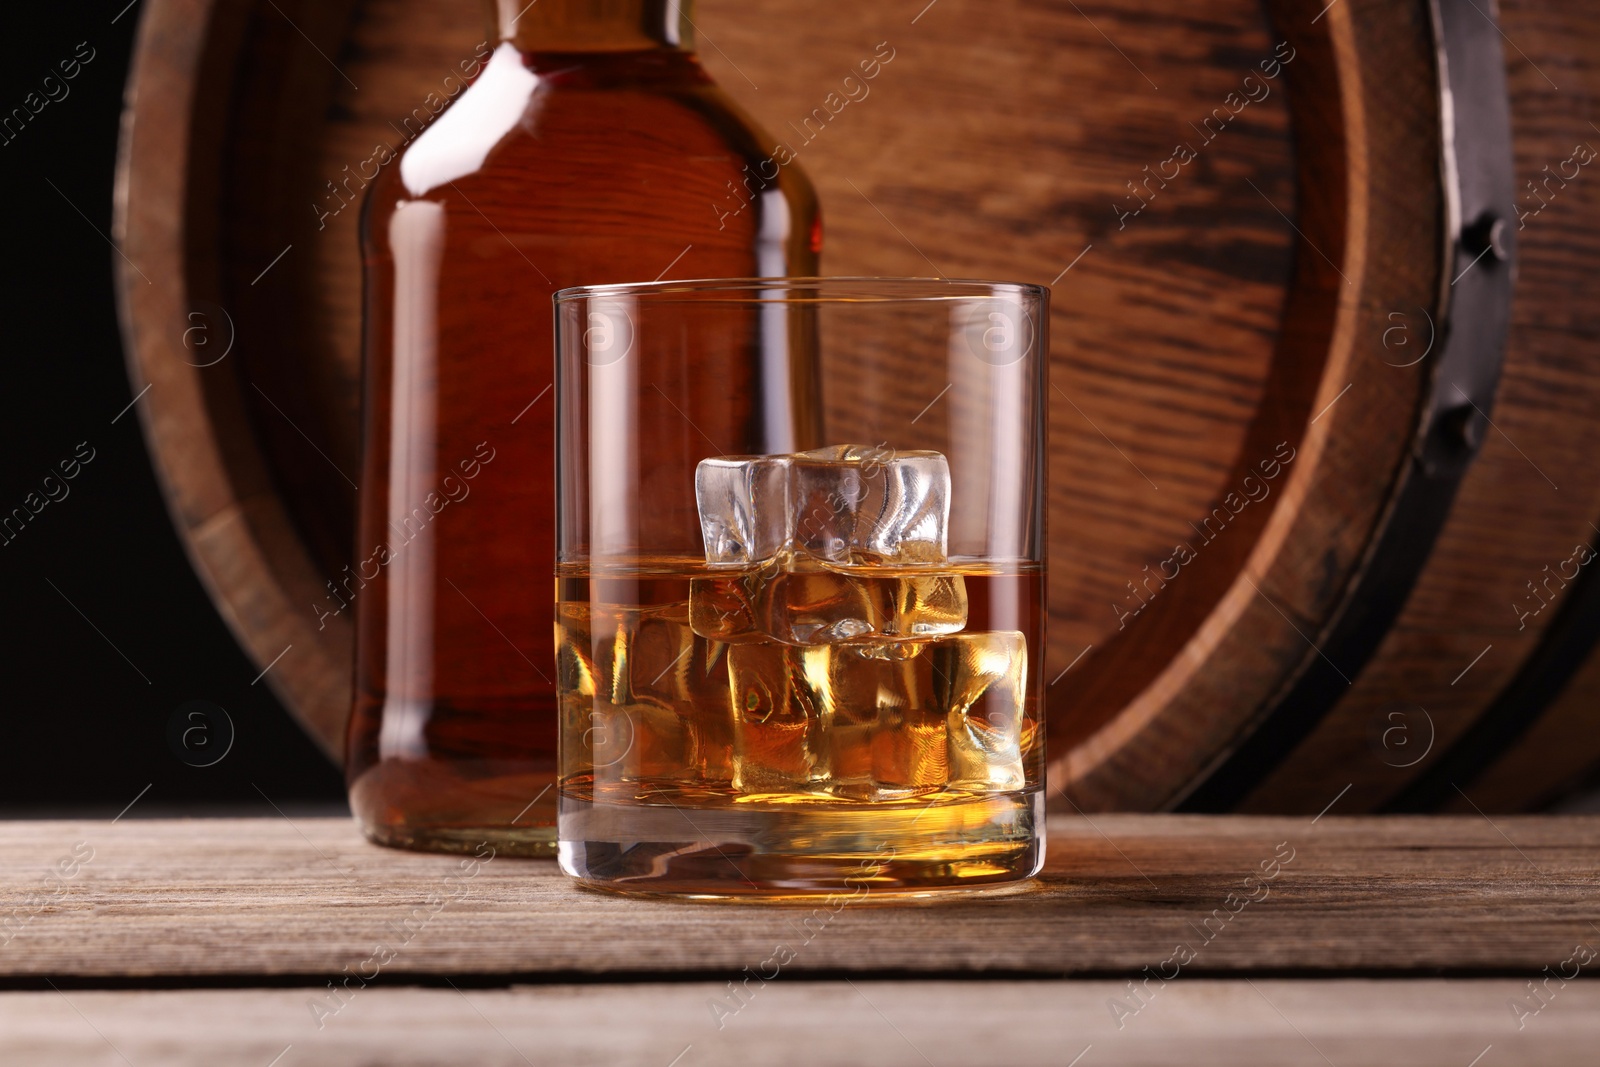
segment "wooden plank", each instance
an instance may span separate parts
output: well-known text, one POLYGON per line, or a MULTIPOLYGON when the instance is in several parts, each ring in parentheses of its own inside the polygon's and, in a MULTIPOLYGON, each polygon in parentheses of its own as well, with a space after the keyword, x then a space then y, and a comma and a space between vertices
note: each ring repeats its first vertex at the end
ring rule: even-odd
POLYGON ((871 897, 806 907, 648 902, 580 891, 548 861, 495 858, 473 865, 459 857, 389 851, 366 843, 347 818, 12 822, 0 826, 0 976, 335 976, 374 968, 394 974, 573 975, 586 973, 715 974, 757 967, 783 945, 794 953, 787 972, 1084 974, 1157 968, 1186 945, 1189 972, 1433 971, 1530 974, 1568 958, 1577 941, 1600 942, 1592 905, 1600 866, 1600 817, 1452 817, 1277 818, 1120 815, 1053 819, 1048 870, 1034 885, 1008 896, 956 897, 913 906, 879 907, 871 897))
POLYGON ((0 1061, 42 1066, 91 1063, 303 1067, 319 1065, 472 1063, 478 1067, 515 1067, 536 1063, 711 1067, 715 1065, 869 1063, 883 1067, 925 1067, 961 1063, 1098 1067, 1165 1064, 1313 1067, 1394 1064, 1501 1067, 1591 1062, 1600 1029, 1600 985, 1574 982, 1552 993, 1538 1015, 1514 1015, 1512 1002, 1534 1003, 1517 980, 1174 980, 1135 1013, 1114 1015, 1107 1005, 1130 1001, 1123 984, 1111 981, 995 982, 810 982, 779 979, 758 988, 738 1012, 715 1013, 710 1005, 730 1003, 726 986, 712 983, 515 987, 507 989, 371 989, 351 996, 337 1015, 318 1015, 316 989, 107 992, 73 990, 0 994, 0 1061))

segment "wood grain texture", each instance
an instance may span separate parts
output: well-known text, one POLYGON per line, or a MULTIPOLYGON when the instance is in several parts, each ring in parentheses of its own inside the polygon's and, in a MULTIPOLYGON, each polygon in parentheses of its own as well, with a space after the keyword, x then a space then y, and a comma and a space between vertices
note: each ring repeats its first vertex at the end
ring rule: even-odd
POLYGON ((1518 738, 1475 778, 1457 784, 1463 792, 1443 804, 1443 810, 1469 812, 1473 803, 1487 811, 1534 810, 1563 799, 1572 791, 1593 791, 1596 757, 1593 740, 1600 715, 1600 657, 1590 656, 1562 693, 1518 738))
MULTIPOLYGON (((1595 375, 1594 344, 1600 333, 1600 177, 1591 165, 1564 168, 1579 177, 1537 186, 1583 143, 1600 152, 1600 136, 1585 118, 1600 115, 1600 8, 1510 0, 1500 5, 1513 124, 1517 205, 1522 218, 1511 331, 1490 430, 1406 608, 1368 666, 1336 708, 1246 801, 1242 811, 1315 811, 1325 795, 1355 781, 1346 801, 1356 811, 1379 807, 1448 750, 1533 652, 1564 597, 1565 581, 1542 582, 1581 545, 1600 544, 1600 469, 1600 376, 1595 375)), ((1518 810, 1549 795, 1568 778, 1600 760, 1600 691, 1594 671, 1586 671, 1542 728, 1538 727, 1484 794, 1461 782, 1487 810, 1518 810)), ((1379 344, 1385 328, 1411 319, 1420 338, 1428 329, 1413 309, 1396 308, 1406 319, 1372 322, 1379 344)))
POLYGON ((322 583, 293 516, 284 506, 264 457, 249 433, 250 389, 233 371, 238 362, 216 354, 243 341, 220 284, 220 174, 215 153, 227 121, 226 73, 245 33, 235 8, 218 9, 208 0, 165 0, 141 13, 139 42, 129 79, 117 179, 114 227, 118 245, 128 251, 116 262, 119 304, 129 370, 144 431, 174 524, 213 601, 249 656, 261 667, 285 657, 264 679, 329 753, 340 753, 349 700, 351 643, 348 629, 317 630, 314 616, 300 609, 318 598, 322 583))
POLYGON ((1183 943, 1194 951, 1189 972, 1488 972, 1528 975, 1568 957, 1576 940, 1593 939, 1593 888, 1600 873, 1600 818, 1367 817, 1322 819, 1173 816, 1058 817, 1051 824, 1049 865, 1039 881, 1014 894, 880 908, 871 898, 811 906, 679 904, 628 900, 577 890, 551 861, 494 858, 467 870, 461 858, 390 851, 366 843, 348 819, 0 823, 0 898, 11 902, 0 976, 305 976, 313 981, 367 969, 380 943, 392 950, 383 972, 398 975, 733 974, 769 958, 780 943, 792 946, 794 973, 997 972, 1051 976, 1157 968, 1183 943))
MULTIPOLYGON (((1521 418, 1527 425, 1503 431, 1505 439, 1534 449, 1521 472, 1527 511, 1555 510, 1570 541, 1600 547, 1600 506, 1595 466, 1600 414, 1597 408, 1593 355, 1600 331, 1600 184, 1585 166, 1578 181, 1545 183, 1549 168, 1558 173, 1578 142, 1600 151, 1600 133, 1590 123, 1600 115, 1600 13, 1589 7, 1508 0, 1499 8, 1506 30, 1523 54, 1508 57, 1508 79, 1519 120, 1516 126, 1518 209, 1530 213, 1521 232, 1524 272, 1519 282, 1530 298, 1515 308, 1511 342, 1528 356, 1530 413, 1521 418), (1537 416, 1540 412, 1571 414, 1582 441, 1548 442, 1550 424, 1537 416), (1529 477, 1537 455, 1537 464, 1562 489, 1547 494, 1548 484, 1529 477)), ((1500 811, 1531 810, 1600 769, 1600 656, 1591 654, 1564 691, 1513 746, 1464 787, 1478 805, 1500 811)), ((1532 608, 1527 582, 1542 585, 1546 567, 1556 568, 1572 551, 1553 532, 1539 543, 1544 556, 1522 561, 1535 572, 1506 574, 1496 585, 1501 610, 1514 615, 1513 602, 1532 608)), ((1515 501, 1496 517, 1513 524, 1521 522, 1523 501, 1515 501)), ((1540 610, 1540 617, 1553 615, 1563 600, 1540 610)), ((1459 797, 1451 810, 1469 809, 1459 797)))
POLYGON ((318 1030, 311 1009, 317 989, 107 992, 82 990, 0 993, 0 1058, 37 1067, 122 1062, 201 1067, 222 1063, 288 1067, 416 1067, 469 1063, 479 1067, 524 1067, 527 1063, 627 1067, 864 1064, 891 1067, 991 1063, 1022 1067, 1193 1065, 1197 1067, 1358 1067, 1403 1063, 1425 1067, 1466 1067, 1477 1057, 1500 1067, 1588 1063, 1600 1032, 1600 989, 1590 982, 1569 984, 1520 1030, 1508 1004, 1529 994, 1514 980, 1316 981, 1179 979, 1167 984, 1119 1028, 1107 1003, 1133 1003, 1123 981, 813 982, 784 975, 764 986, 719 1028, 709 1005, 729 997, 725 983, 518 986, 507 989, 377 988, 360 991, 318 1030))
POLYGON ((1288 680, 1318 654, 1313 637, 1328 625, 1364 564, 1367 550, 1410 445, 1427 371, 1419 365, 1398 370, 1378 357, 1384 306, 1434 306, 1440 298, 1443 200, 1434 148, 1440 140, 1430 24, 1422 7, 1373 2, 1342 4, 1318 16, 1319 4, 1285 3, 1275 8, 1278 28, 1300 55, 1285 73, 1301 143, 1296 276, 1272 377, 1233 476, 1233 504, 1216 501, 1219 520, 1185 539, 1198 559, 1183 566, 1097 658, 1062 681, 1052 699, 1053 735, 1077 746, 1055 756, 1054 783, 1087 809, 1169 806, 1276 704, 1288 680), (1272 461, 1279 441, 1290 447, 1281 475, 1259 504, 1245 502, 1247 474, 1260 493, 1263 461, 1272 461))

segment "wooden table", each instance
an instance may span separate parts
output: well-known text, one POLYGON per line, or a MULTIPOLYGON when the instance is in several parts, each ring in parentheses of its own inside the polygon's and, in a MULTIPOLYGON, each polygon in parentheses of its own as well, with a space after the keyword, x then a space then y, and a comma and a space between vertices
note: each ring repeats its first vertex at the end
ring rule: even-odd
POLYGON ((1326 817, 1311 819, 1175 816, 1055 817, 1047 871, 1036 884, 1015 894, 880 907, 871 899, 813 906, 650 903, 576 891, 549 862, 494 858, 464 867, 462 858, 388 851, 365 843, 347 818, 0 822, 0 1064, 592 1064, 676 1067, 734 1063, 1021 1064, 1479 1064, 1600 1063, 1600 985, 1583 980, 1600 969, 1600 817, 1326 817))

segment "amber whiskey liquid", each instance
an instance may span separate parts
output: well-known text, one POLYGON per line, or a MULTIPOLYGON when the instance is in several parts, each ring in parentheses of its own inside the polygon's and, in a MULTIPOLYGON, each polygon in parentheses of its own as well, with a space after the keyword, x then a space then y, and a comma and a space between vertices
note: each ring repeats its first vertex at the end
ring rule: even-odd
POLYGON ((633 565, 561 566, 557 583, 557 662, 563 736, 560 791, 561 861, 565 870, 594 886, 623 891, 703 895, 928 891, 1027 878, 1041 865, 1043 748, 1037 669, 1043 622, 1041 569, 970 564, 830 567, 801 563, 777 572, 731 571, 695 561, 642 560, 633 565), (842 618, 898 638, 803 644, 842 618))
MULTIPOLYGON (((357 558, 367 562, 357 616, 357 682, 346 763, 352 806, 367 835, 383 843, 435 849, 472 849, 487 839, 503 853, 546 854, 554 850, 557 755, 556 665, 551 652, 554 531, 552 294, 562 287, 671 278, 817 274, 820 233, 815 197, 797 164, 772 165, 772 145, 708 78, 692 51, 687 5, 659 0, 542 0, 497 4, 496 49, 473 84, 373 182, 363 223, 366 293, 364 458, 357 558)), ((785 389, 784 403, 804 406, 805 377, 779 383, 758 361, 705 376, 701 385, 737 425, 785 389)))

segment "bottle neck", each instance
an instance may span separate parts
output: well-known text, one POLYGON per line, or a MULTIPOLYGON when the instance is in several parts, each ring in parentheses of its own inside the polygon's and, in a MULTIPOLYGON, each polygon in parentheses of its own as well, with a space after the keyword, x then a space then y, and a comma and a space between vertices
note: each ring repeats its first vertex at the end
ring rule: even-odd
POLYGON ((694 46, 690 11, 693 0, 499 0, 485 0, 489 14, 489 28, 499 41, 511 43, 523 53, 604 53, 645 50, 692 51, 694 46))

